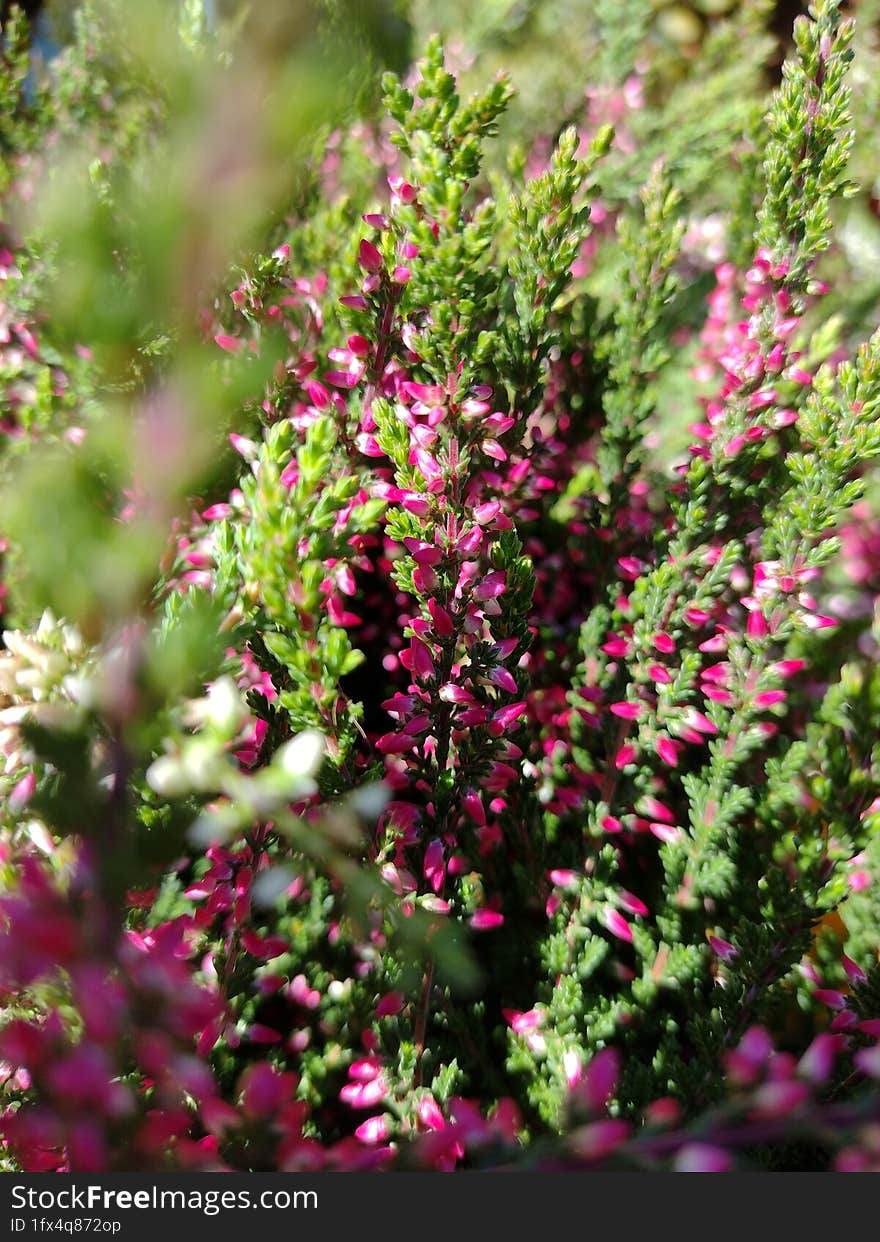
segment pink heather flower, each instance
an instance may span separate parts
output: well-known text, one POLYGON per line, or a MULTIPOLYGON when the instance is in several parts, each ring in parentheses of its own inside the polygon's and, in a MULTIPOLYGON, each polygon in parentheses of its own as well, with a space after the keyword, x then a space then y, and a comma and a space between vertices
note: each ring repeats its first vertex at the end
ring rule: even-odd
POLYGON ((577 1087, 577 1100, 594 1114, 604 1112, 609 1099, 615 1090, 621 1069, 621 1056, 616 1048, 605 1048, 594 1055, 583 1070, 581 1080, 577 1087))
POLYGON ((810 1090, 806 1083, 793 1080, 766 1081, 758 1090, 753 1098, 752 1115, 756 1117, 771 1119, 786 1117, 797 1111, 809 1099, 810 1090))
POLYGON ((762 708, 771 706, 785 702, 787 697, 786 692, 781 690, 772 690, 759 693, 755 697, 754 702, 756 707, 762 708))
POLYGON ((217 334, 214 338, 217 345, 226 352, 232 353, 236 353, 244 346, 244 342, 240 339, 226 334, 217 334))
POLYGON ((563 1055, 563 1071, 569 1088, 575 1087, 580 1080, 582 1072, 582 1066, 578 1053, 572 1049, 568 1049, 563 1055))
POLYGON ((462 802, 464 809, 477 826, 486 824, 486 813, 481 797, 474 791, 467 791, 463 797, 462 802))
POLYGON ((731 1155, 721 1147, 703 1142, 692 1142, 681 1147, 674 1158, 674 1171, 684 1173, 722 1173, 731 1171, 731 1155))
POLYGON ((413 637, 410 641, 409 648, 401 654, 401 663, 417 678, 421 680, 429 680, 435 673, 433 657, 429 648, 418 637, 413 637))
POLYGON ((443 638, 453 636, 454 628, 451 616, 435 599, 430 598, 427 607, 433 623, 433 627, 438 637, 443 638))
POLYGON ((622 832, 622 825, 619 819, 611 815, 607 815, 603 817, 600 825, 606 833, 615 834, 622 832))
POLYGON ((858 1050, 854 1055, 853 1059, 858 1068, 867 1076, 876 1079, 880 1079, 880 1043, 870 1048, 858 1050))
POLYGON ((494 571, 487 574, 476 587, 473 594, 475 599, 483 601, 495 598, 503 594, 506 588, 506 574, 502 571, 494 571))
POLYGON ((554 885, 565 888, 572 888, 576 886, 579 878, 578 873, 572 870, 558 869, 553 869, 548 872, 548 876, 550 880, 554 885))
POLYGON ((657 739, 655 743, 655 749, 660 759, 669 766, 674 767, 678 767, 678 745, 668 737, 663 736, 657 739))
POLYGON ((268 1062, 256 1062, 247 1068, 242 1074, 238 1084, 241 1095, 243 1111, 252 1118, 269 1117, 276 1113, 291 1095, 297 1082, 293 1074, 278 1073, 268 1062))
POLYGON ((617 893, 616 898, 619 904, 630 913, 635 915, 646 916, 649 914, 648 908, 643 901, 627 890, 621 888, 617 893))
MULTIPOLYGON (((617 752, 615 758, 615 767, 619 770, 634 762, 638 753, 637 748, 631 744, 624 744, 617 752)), ((619 831, 618 827, 615 831, 619 831)))
POLYGON ((841 954, 841 963, 850 983, 855 984, 864 982, 867 978, 865 971, 852 959, 845 954, 841 954))
POLYGON ((611 907, 605 906, 601 915, 603 923, 612 934, 626 942, 632 942, 632 931, 629 925, 619 912, 611 907))
POLYGON ((487 525, 495 520, 501 511, 501 505, 499 501, 493 500, 481 504, 475 507, 473 514, 474 520, 481 526, 487 525))
POLYGON ((603 1119, 574 1131, 568 1143, 575 1153, 584 1160, 597 1161, 604 1159, 625 1142, 630 1134, 631 1127, 629 1122, 616 1119, 603 1119))
POLYGON ((376 1016, 379 1018, 392 1016, 396 1016, 403 1008, 403 998, 401 994, 397 992, 390 992, 381 998, 376 1007, 376 1016))
POLYGON ((404 285, 408 283, 411 278, 411 272, 410 268, 404 265, 396 265, 392 271, 391 278, 392 282, 399 285, 404 285))
POLYGON ((644 706, 641 702, 627 701, 617 701, 611 704, 609 709, 613 714, 622 719, 631 720, 637 720, 643 713, 644 706))
POLYGON ((389 1136, 390 1132, 388 1122, 385 1116, 376 1116, 368 1119, 355 1129, 354 1134, 363 1144, 374 1145, 384 1142, 389 1136))
POLYGON ((768 633, 768 628, 767 623, 762 613, 756 610, 749 612, 746 629, 746 633, 751 637, 765 637, 768 633))
POLYGON ((652 795, 647 795, 639 801, 636 809, 650 818, 674 825, 675 819, 675 814, 669 807, 652 795))
POLYGON ((653 640, 654 648, 664 654, 672 654, 676 648, 675 642, 670 635, 664 632, 659 632, 654 635, 653 640))
POLYGON ((810 613, 804 613, 801 619, 804 626, 809 629, 816 630, 826 628, 833 628, 837 626, 838 622, 833 618, 810 613))
POLYGON ((787 678, 794 675, 803 670, 806 666, 806 661, 801 659, 791 659, 776 662, 773 666, 776 673, 783 678, 787 678))
POLYGON ((838 990, 832 989, 820 989, 814 990, 813 995, 814 999, 832 1009, 837 1010, 844 1009, 847 1004, 846 996, 838 990))
POLYGON ((381 253, 374 244, 365 239, 360 242, 358 257, 358 263, 368 272, 377 272, 381 270, 384 264, 381 253))
POLYGON ((657 684, 670 684, 673 679, 671 672, 665 666, 655 663, 649 665, 647 671, 650 678, 657 684))
POLYGON ((503 1016, 515 1033, 522 1034, 536 1030, 544 1023, 545 1016, 543 1011, 534 1008, 529 1011, 518 1011, 507 1009, 502 1010, 503 1016))
POLYGON ((9 808, 14 814, 20 812, 32 798, 36 788, 36 777, 33 772, 29 772, 18 781, 9 794, 7 799, 9 808))
POLYGON ((445 1127, 446 1123, 442 1113, 434 1098, 430 1093, 425 1093, 419 1100, 417 1107, 418 1118, 423 1126, 429 1130, 441 1130, 445 1127))
POLYGON ((486 908, 475 911, 469 920, 469 925, 476 930, 493 930, 501 926, 504 922, 504 917, 501 913, 486 908))
POLYGON ((622 577, 628 580, 635 581, 648 567, 646 563, 634 557, 624 557, 618 559, 617 563, 622 577))
POLYGON ((665 844, 673 844, 679 841, 682 836, 682 829, 658 822, 651 822, 649 825, 649 832, 665 844))
POLYGON ((500 666, 496 666, 489 674, 489 679, 502 690, 510 694, 516 694, 518 691, 517 683, 511 673, 506 669, 500 666))
POLYGON ((712 951, 725 962, 729 962, 736 958, 739 953, 739 949, 730 942, 710 933, 707 938, 712 951))
POLYGON ((689 707, 684 709, 682 715, 682 719, 686 724, 701 733, 709 735, 717 735, 718 731, 717 726, 704 714, 693 708, 689 707))
POLYGON ((229 437, 229 441, 232 446, 246 461, 251 462, 255 461, 258 454, 258 446, 254 441, 235 433, 230 433, 229 437))
POLYGON ((402 177, 396 176, 388 178, 388 184, 393 196, 398 199, 403 203, 410 204, 415 201, 417 194, 416 187, 407 182, 402 177))
POLYGON ((445 882, 446 873, 443 842, 436 838, 429 843, 425 855, 423 869, 423 874, 430 884, 435 893, 439 893, 445 882))
POLYGON ((845 1036, 823 1032, 816 1036, 798 1062, 797 1073, 817 1086, 827 1082, 833 1071, 836 1057, 845 1045, 845 1036))

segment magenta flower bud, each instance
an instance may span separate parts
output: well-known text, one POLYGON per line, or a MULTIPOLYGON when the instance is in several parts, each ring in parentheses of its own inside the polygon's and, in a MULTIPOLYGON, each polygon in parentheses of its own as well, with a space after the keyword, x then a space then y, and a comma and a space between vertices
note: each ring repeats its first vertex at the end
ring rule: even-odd
POLYGON ((661 760, 670 767, 678 767, 678 745, 667 736, 661 736, 655 742, 655 750, 661 760))
POLYGON ((486 815, 484 806, 481 798, 475 791, 471 790, 463 795, 462 803, 464 809, 477 826, 486 824, 486 815))
POLYGON ((622 577, 626 579, 634 581, 642 574, 647 567, 646 563, 634 557, 624 557, 618 559, 617 563, 622 577))
POLYGON ((803 367, 795 366, 788 369, 786 373, 786 378, 796 383, 803 385, 811 385, 813 381, 813 375, 803 367))
POLYGON ((239 352, 243 348, 244 343, 241 339, 225 334, 217 334, 214 338, 217 345, 226 352, 233 353, 239 352))
POLYGON ((710 933, 707 937, 710 947, 714 953, 724 961, 727 962, 734 960, 739 953, 739 949, 730 942, 710 933))
MULTIPOLYGON (((615 758, 615 767, 619 770, 634 762, 638 753, 637 748, 631 744, 625 744, 618 749, 615 758)), ((619 831, 619 828, 611 831, 619 831)))
POLYGON ((605 653, 613 657, 620 658, 625 658, 630 653, 631 647, 629 642, 621 636, 613 635, 606 643, 601 646, 601 650, 605 653))
POLYGON ((454 632, 454 628, 451 615, 433 598, 428 601, 427 605, 433 624, 434 630, 439 637, 444 638, 452 636, 454 632))
POLYGON ((643 713, 644 706, 641 702, 627 701, 618 701, 610 705, 609 710, 616 716, 622 719, 629 720, 637 720, 643 713))
POLYGON ((518 1034, 522 1034, 536 1030, 543 1024, 545 1016, 543 1011, 536 1008, 524 1012, 507 1009, 502 1009, 502 1014, 514 1032, 518 1034))
POLYGON ((504 924, 504 916, 499 912, 489 909, 484 909, 476 910, 468 921, 470 926, 475 930, 494 930, 504 924))
POLYGON ((358 262, 362 268, 371 273, 377 273, 382 269, 384 262, 381 253, 374 244, 364 238, 360 243, 358 255, 358 262))
POLYGON ((482 545, 484 536, 482 531, 479 526, 473 526, 458 540, 455 546, 456 551, 459 555, 468 556, 473 555, 482 545))
POLYGON ((567 889, 576 887, 579 878, 577 873, 573 870, 557 869, 553 869, 548 872, 548 877, 553 885, 567 889))
POLYGON ((7 798, 9 809, 15 814, 21 811, 31 799, 36 789, 36 776, 34 772, 29 772, 17 781, 7 798))
POLYGON ((746 633, 751 637, 759 638, 767 635, 768 631, 767 623, 762 613, 758 611, 750 611, 748 617, 746 629, 746 633))
POLYGON ((527 704, 524 700, 498 709, 493 714, 493 722, 499 726, 500 733, 504 733, 511 729, 527 712, 527 704))
POLYGON ((398 199, 403 203, 410 204, 415 201, 417 194, 416 187, 405 181, 402 177, 396 176, 388 179, 389 187, 394 197, 398 199))
POLYGON ((360 1124, 354 1132, 356 1138, 368 1145, 374 1145, 384 1142, 389 1136, 390 1132, 388 1122, 385 1116, 375 1116, 360 1124))
POLYGON ((851 958, 845 954, 841 954, 841 963, 849 981, 853 984, 857 984, 865 982, 867 978, 865 971, 851 958))
POLYGON ((847 1000, 845 995, 841 991, 833 989, 816 989, 813 994, 814 999, 832 1009, 837 1010, 844 1009, 847 1005, 847 1000))
POLYGON ((427 680, 434 676, 434 664, 433 657, 429 648, 417 638, 413 637, 410 642, 409 650, 401 655, 401 660, 413 675, 423 680, 427 680), (409 655, 409 661, 404 660, 405 655, 409 655))
POLYGON ((786 660, 778 661, 773 667, 777 674, 783 678, 787 678, 796 674, 803 670, 806 666, 806 661, 801 659, 786 660))
POLYGON ((568 1049, 563 1055, 563 1071, 569 1088, 573 1088, 580 1081, 582 1073, 582 1067, 579 1055, 574 1049, 568 1049))
POLYGON ((506 574, 502 571, 494 571, 487 574, 476 587, 473 593, 476 599, 484 601, 501 596, 506 588, 506 574))
POLYGON ((295 1086, 294 1075, 279 1073, 267 1062, 257 1062, 246 1068, 239 1081, 243 1109, 246 1115, 255 1118, 269 1117, 276 1113, 290 1096, 295 1086))
POLYGON ((577 1100, 595 1114, 604 1112, 617 1084, 621 1069, 621 1056, 616 1048, 605 1048, 594 1055, 583 1069, 581 1079, 577 1089, 577 1100))
POLYGON ((803 1106, 809 1098, 810 1090, 806 1083, 791 1080, 767 1081, 756 1092, 753 1100, 752 1115, 760 1118, 775 1119, 790 1116, 803 1106))
POLYGON ((719 703, 723 705, 731 705, 733 702, 733 696, 727 691, 712 685, 704 685, 701 687, 705 696, 711 700, 719 703))
POLYGON ((363 221, 371 227, 381 231, 386 230, 390 227, 390 222, 387 216, 382 213, 368 213, 362 215, 363 221))
POLYGON ((763 708, 773 706, 785 702, 787 697, 786 691, 781 690, 772 690, 759 693, 755 696, 754 702, 756 707, 763 708))
POLYGON ((611 907, 605 906, 600 917, 607 929, 615 936, 628 943, 632 942, 632 931, 629 924, 618 911, 611 907))
POLYGON ((846 1037, 840 1034, 831 1034, 824 1032, 815 1037, 798 1063, 797 1071, 799 1075, 818 1086, 828 1081, 833 1072, 836 1056, 845 1047, 846 1037))
POLYGON ((391 276, 392 283, 403 286, 407 284, 411 278, 411 272, 410 268, 404 265, 396 265, 393 270, 391 276))
POLYGON ((671 845, 680 841, 682 837, 682 829, 658 822, 650 822, 648 831, 663 843, 671 845))
POLYGON ((652 795, 647 795, 637 803, 637 810, 652 819, 659 820, 671 824, 675 823, 675 814, 671 809, 652 795))
POLYGON ((648 908, 643 901, 627 890, 619 889, 617 895, 617 900, 620 905, 630 913, 635 915, 646 916, 649 914, 648 908))
POLYGON ((431 1094, 427 1093, 420 1098, 417 1107, 417 1113, 420 1121, 425 1128, 431 1130, 443 1130, 446 1124, 441 1111, 439 1107, 431 1094))
POLYGON ((481 526, 488 525, 497 517, 501 510, 501 505, 499 501, 495 500, 481 504, 474 509, 473 514, 475 521, 481 526))
POLYGON ((616 834, 622 832, 622 822, 617 818, 610 815, 605 815, 600 822, 600 825, 605 832, 611 834, 616 834))
POLYGON ((496 666, 489 674, 490 681, 503 691, 510 694, 516 694, 518 691, 517 683, 511 673, 506 669, 500 666, 496 666))
POLYGON ((654 635, 653 640, 654 648, 664 654, 672 654, 676 648, 675 643, 671 636, 664 632, 659 632, 654 635))
POLYGON ((681 1147, 675 1156, 674 1171, 681 1173, 722 1173, 731 1171, 732 1165, 730 1154, 722 1148, 712 1144, 700 1142, 690 1142, 681 1147))
POLYGON ((809 613, 805 613, 802 618, 802 622, 806 628, 813 630, 836 627, 838 623, 834 618, 809 613))
POLYGON ((258 454, 258 445, 253 441, 235 433, 230 433, 229 440, 232 446, 246 461, 251 462, 255 460, 258 454))

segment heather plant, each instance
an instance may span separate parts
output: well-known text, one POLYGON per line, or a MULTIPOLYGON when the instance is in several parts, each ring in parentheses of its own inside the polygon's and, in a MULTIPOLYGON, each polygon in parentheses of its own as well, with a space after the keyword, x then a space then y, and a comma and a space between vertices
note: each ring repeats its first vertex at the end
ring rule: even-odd
POLYGON ((427 1, 409 14, 420 56, 399 74, 376 69, 401 55, 383 6, 293 6, 286 16, 239 12, 210 30, 200 3, 133 6, 113 0, 80 8, 66 50, 38 72, 29 65, 26 24, 15 12, 4 30, 2 153, 4 650, 0 656, 0 1113, 6 1166, 31 1170, 460 1168, 696 1170, 878 1167, 877 834, 880 809, 877 551, 872 475, 880 448, 879 301, 852 232, 876 179, 870 99, 849 85, 877 57, 870 36, 826 0, 799 19, 777 89, 764 94, 768 5, 722 5, 693 53, 674 52, 651 4, 518 6, 528 30, 564 27, 598 52, 589 82, 579 60, 547 106, 491 69, 472 95, 460 87, 504 52, 546 74, 545 43, 518 44, 476 6, 447 52, 427 1), (352 71, 348 22, 371 53, 352 71))

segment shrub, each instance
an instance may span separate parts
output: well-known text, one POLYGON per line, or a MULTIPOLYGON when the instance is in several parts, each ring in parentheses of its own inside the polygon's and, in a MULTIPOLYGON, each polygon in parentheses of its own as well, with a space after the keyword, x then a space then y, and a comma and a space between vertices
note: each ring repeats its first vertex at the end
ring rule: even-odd
POLYGON ((9 231, 2 257, 8 614, 0 672, 3 747, 0 918, 0 1079, 7 1161, 23 1170, 409 1168, 875 1168, 879 1021, 875 884, 880 787, 877 562, 870 475, 880 450, 880 335, 864 335, 878 298, 834 233, 845 197, 869 213, 852 171, 872 167, 850 113, 853 24, 828 0, 797 21, 781 82, 763 109, 758 65, 741 61, 738 39, 764 52, 766 5, 745 3, 708 35, 691 77, 653 48, 650 70, 637 57, 650 6, 628 4, 628 26, 597 5, 602 52, 583 113, 548 142, 532 101, 503 129, 513 90, 505 75, 465 99, 435 37, 410 71, 376 78, 385 13, 355 5, 317 23, 209 31, 197 2, 142 14, 116 3, 82 8, 70 47, 34 81, 21 16, 7 26, 1 77, 9 231), (371 64, 354 74, 340 30, 357 17, 371 64), (687 144, 675 121, 701 91, 725 106, 691 118, 687 144))

